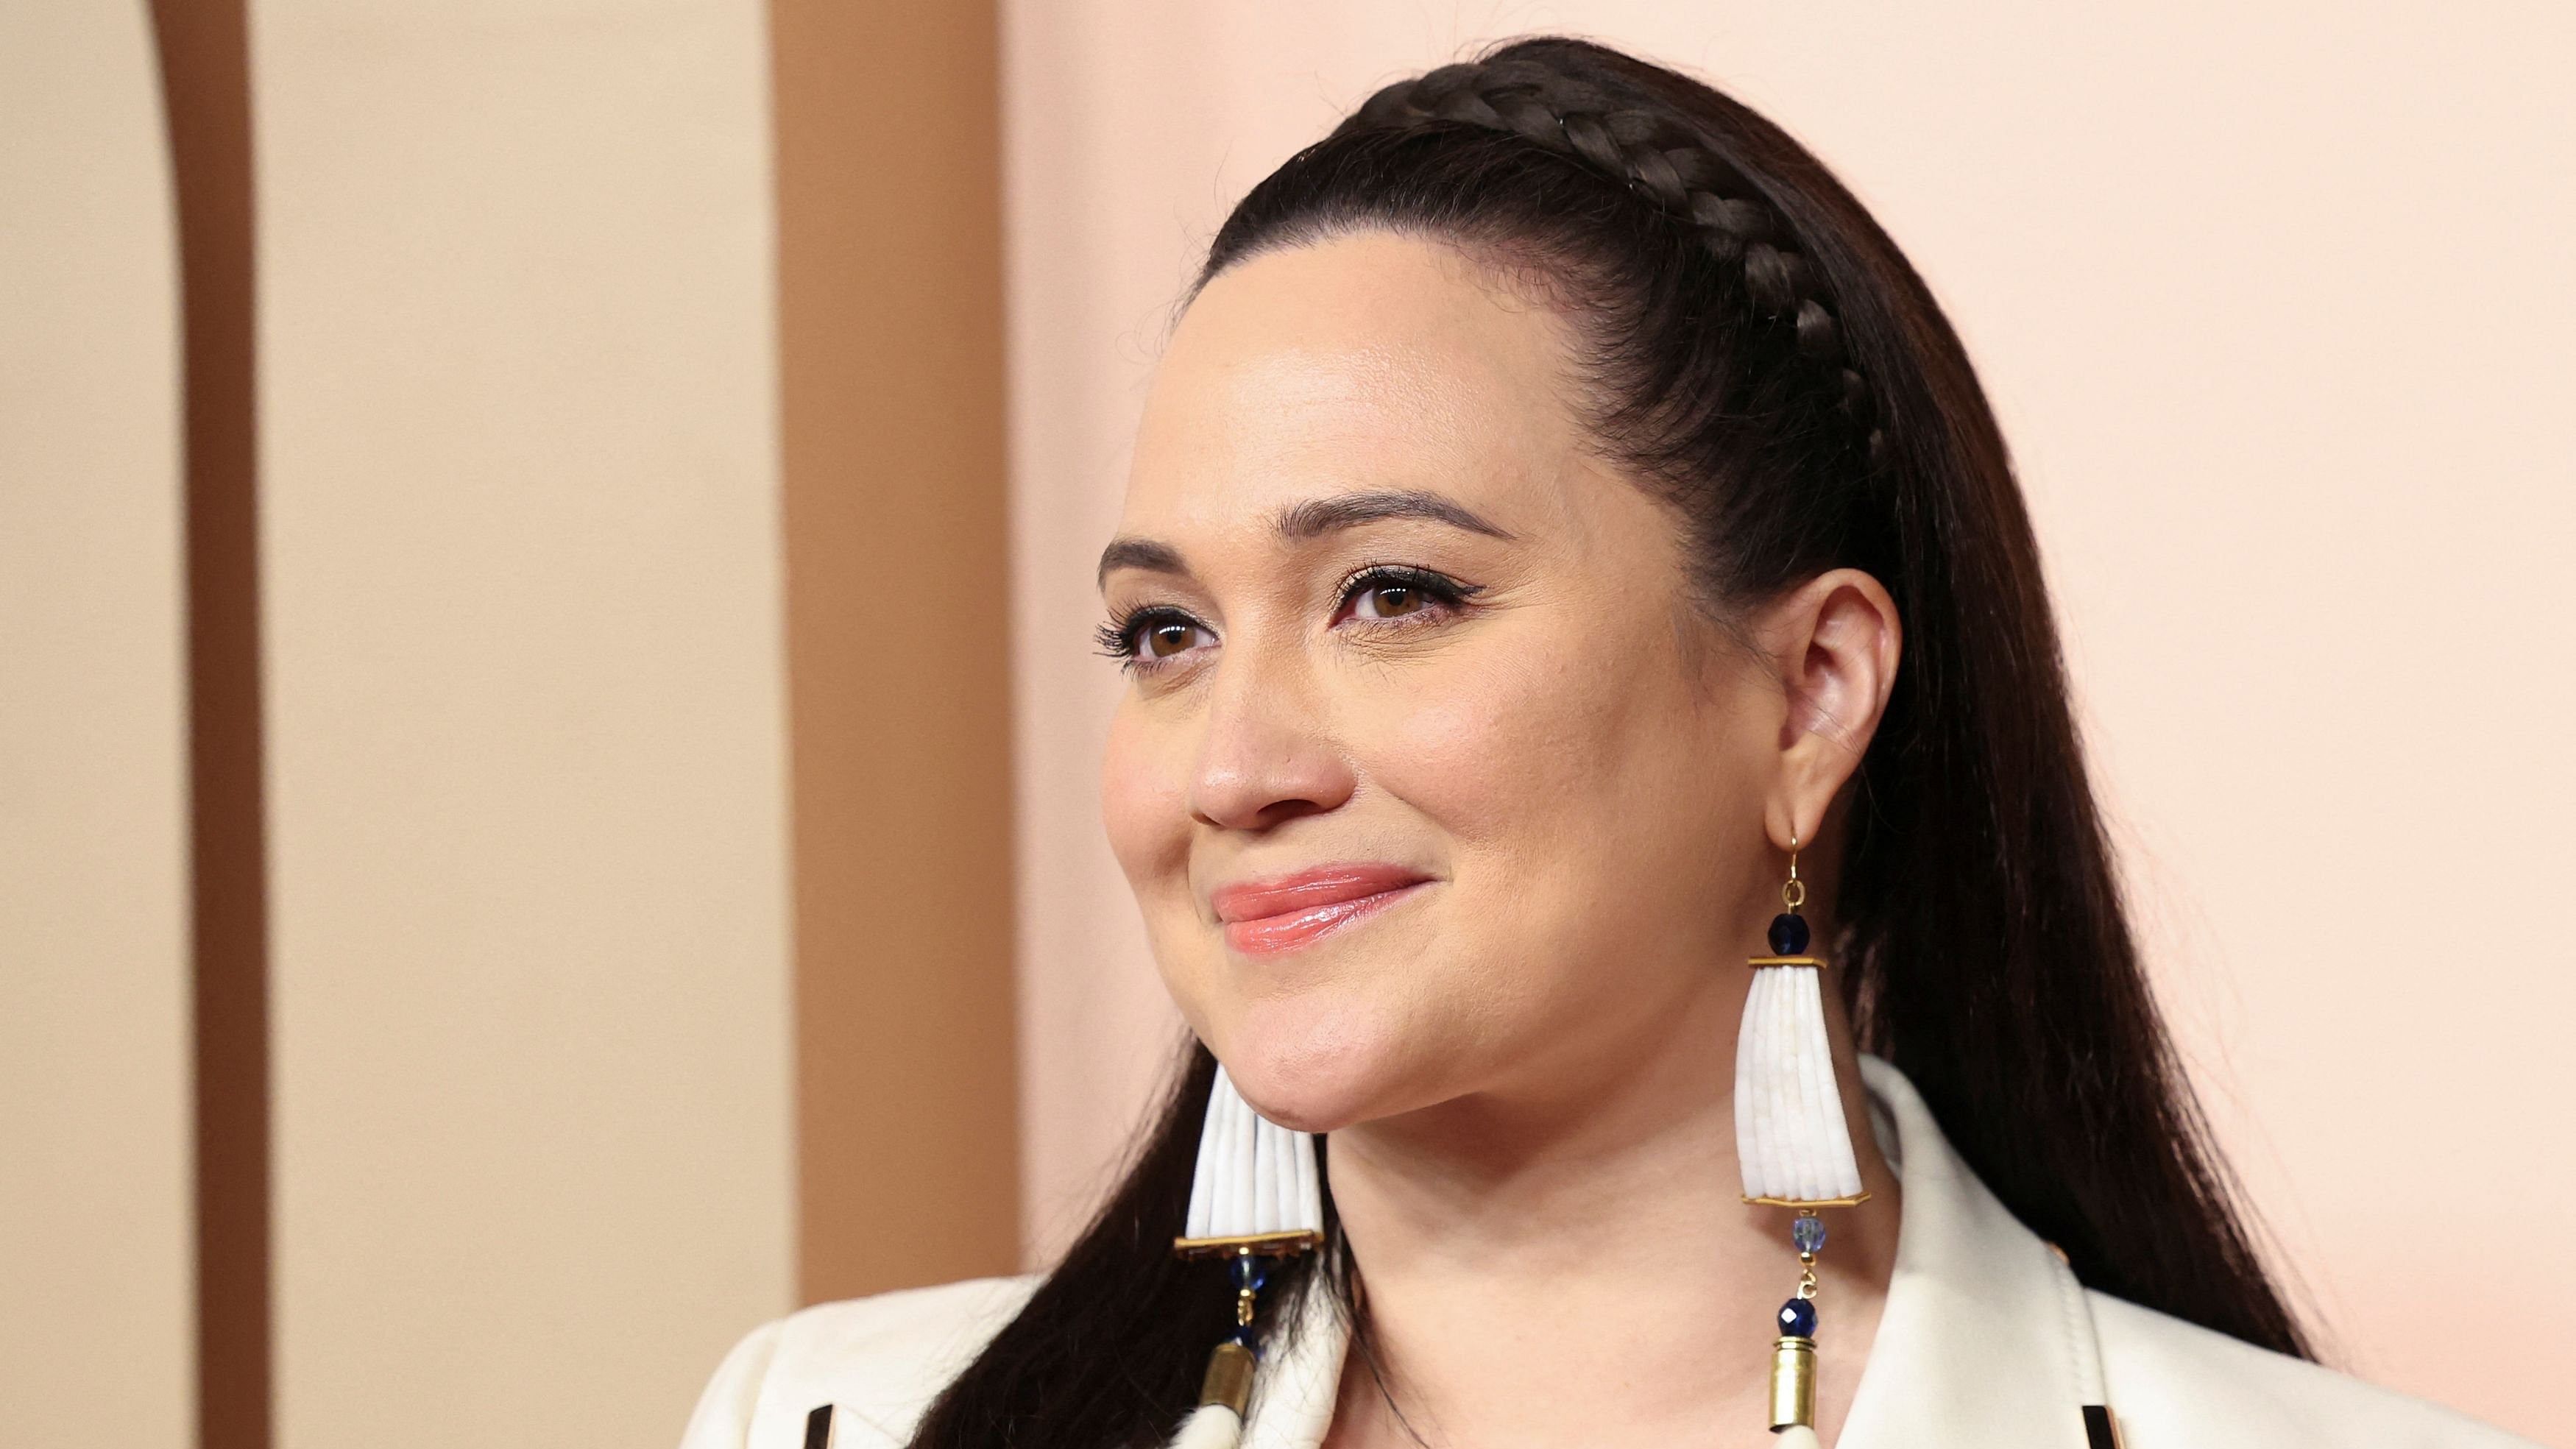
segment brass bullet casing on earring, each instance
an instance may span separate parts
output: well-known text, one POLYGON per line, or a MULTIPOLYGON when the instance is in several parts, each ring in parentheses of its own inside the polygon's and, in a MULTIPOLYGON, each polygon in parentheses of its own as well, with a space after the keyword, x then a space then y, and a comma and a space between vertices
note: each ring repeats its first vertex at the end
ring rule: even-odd
POLYGON ((1241 1342, 1229 1340, 1219 1344, 1212 1353, 1205 1373, 1199 1403, 1203 1405, 1223 1405, 1233 1410, 1240 1419, 1248 1409, 1255 1368, 1255 1358, 1250 1348, 1241 1342))
POLYGON ((1770 1427, 1774 1430, 1795 1426, 1813 1428, 1816 1381, 1816 1353, 1813 1339, 1785 1335, 1775 1340, 1770 1380, 1770 1427))

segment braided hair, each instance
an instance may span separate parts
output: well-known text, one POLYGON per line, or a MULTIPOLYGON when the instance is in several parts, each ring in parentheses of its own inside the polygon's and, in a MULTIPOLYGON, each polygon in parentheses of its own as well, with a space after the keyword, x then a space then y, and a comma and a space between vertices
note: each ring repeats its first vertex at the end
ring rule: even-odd
MULTIPOLYGON (((1908 1075, 1965 1161, 2024 1224, 2062 1248, 2085 1284, 2277 1351, 2306 1354, 2302 1333, 2263 1269, 2147 988, 2080 748, 2032 531, 1999 429, 1963 347, 1922 279, 1849 191, 1781 129, 1709 86, 1598 44, 1542 36, 1389 85, 1245 195, 1218 231, 1192 293, 1253 256, 1363 232, 1397 232, 1455 247, 1549 293, 1572 335, 1586 431, 1605 456, 1674 505, 1705 600, 1722 620, 1834 567, 1868 571, 1896 598, 1908 645, 1886 712, 1856 775, 1842 850, 1837 953, 1859 1043, 1908 1075)), ((933 1405, 912 1442, 922 1449, 1037 1443, 1083 1449, 1160 1444, 1193 1403, 1202 1354, 1230 1323, 1230 1285, 1172 1263, 1214 1060, 1194 1042, 1115 1193, 1023 1309, 933 1405)), ((1281 1265, 1263 1331, 1294 1322, 1298 1297, 1325 1292, 1355 1317, 1358 1362, 1370 1343, 1328 1198, 1325 1250, 1281 1265)))
POLYGON ((1691 237, 1730 278, 1738 277, 1750 319, 1776 327, 1786 324, 1792 357, 1822 384, 1864 460, 1883 454, 1886 434, 1875 423, 1869 386, 1846 352, 1832 302, 1779 214, 1714 137, 1681 114, 1552 65, 1541 42, 1481 63, 1456 63, 1382 88, 1334 133, 1337 138, 1371 131, 1408 132, 1443 123, 1509 133, 1624 182, 1632 192, 1686 226, 1691 237))

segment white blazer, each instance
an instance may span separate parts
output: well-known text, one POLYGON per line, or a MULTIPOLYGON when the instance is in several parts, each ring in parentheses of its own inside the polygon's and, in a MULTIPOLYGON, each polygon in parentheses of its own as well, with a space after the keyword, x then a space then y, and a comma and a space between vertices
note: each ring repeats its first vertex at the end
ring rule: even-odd
MULTIPOLYGON (((1837 1449, 2089 1449, 2083 1406, 2107 1404, 2124 1449, 2534 1449, 2455 1413, 2081 1287, 2053 1249, 2014 1218, 1953 1151, 1912 1085, 1886 1061, 1862 1057, 1874 1129, 1904 1189, 1896 1260, 1885 1309, 1837 1449)), ((814 1410, 832 1405, 833 1449, 902 1446, 933 1398, 1022 1307, 1037 1277, 971 1281, 812 1307, 754 1331, 721 1364, 686 1430, 681 1449, 804 1449, 814 1410)), ((1321 1295, 1311 1295, 1296 1334, 1259 1375, 1242 1449, 1317 1449, 1330 1426, 1347 1334, 1321 1295)))

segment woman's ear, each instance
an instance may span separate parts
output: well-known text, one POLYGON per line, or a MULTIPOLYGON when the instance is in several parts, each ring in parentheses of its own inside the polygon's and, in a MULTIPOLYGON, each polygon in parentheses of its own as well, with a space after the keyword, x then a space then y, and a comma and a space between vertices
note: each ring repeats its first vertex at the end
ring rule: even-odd
POLYGON ((1814 841, 1835 795, 1855 772, 1884 714, 1899 663, 1903 631, 1892 597, 1875 578, 1856 569, 1835 569, 1813 579, 1774 602, 1758 619, 1756 632, 1766 648, 1787 706, 1778 745, 1779 782, 1765 824, 1778 847, 1814 841))

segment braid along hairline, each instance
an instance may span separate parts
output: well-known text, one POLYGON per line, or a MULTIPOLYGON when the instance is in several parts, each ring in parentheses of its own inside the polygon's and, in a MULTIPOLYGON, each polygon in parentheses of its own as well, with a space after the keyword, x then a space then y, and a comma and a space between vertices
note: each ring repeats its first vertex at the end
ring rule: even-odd
POLYGON ((1788 222, 1710 135, 1673 113, 1621 103, 1603 88, 1522 56, 1447 65, 1379 89, 1335 133, 1410 129, 1446 123, 1511 134, 1617 181, 1693 231, 1712 258, 1739 274, 1761 320, 1791 323, 1795 357, 1822 381, 1832 410, 1851 427, 1867 464, 1875 466, 1888 446, 1869 381, 1848 354, 1837 313, 1813 266, 1795 245, 1788 222))

